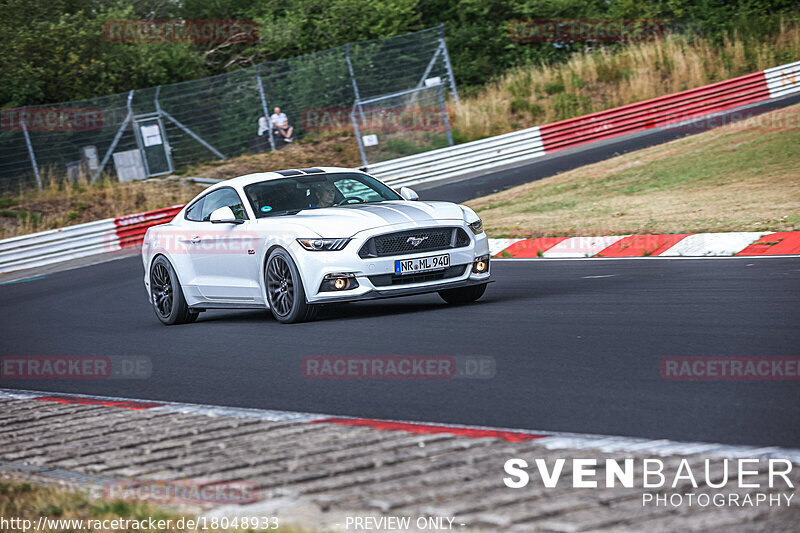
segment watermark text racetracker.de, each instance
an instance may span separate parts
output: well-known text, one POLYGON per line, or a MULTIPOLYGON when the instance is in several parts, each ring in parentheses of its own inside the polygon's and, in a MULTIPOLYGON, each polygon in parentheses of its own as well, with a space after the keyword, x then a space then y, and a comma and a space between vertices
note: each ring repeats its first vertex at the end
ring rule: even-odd
MULTIPOLYGON (((202 231, 161 228, 152 240, 144 243, 145 248, 144 253, 148 253, 149 248, 162 250, 171 254, 215 254, 254 255, 262 238, 255 232, 248 231, 234 232, 226 230, 217 230, 211 229, 202 231)), ((110 240, 109 247, 114 246, 110 240)))
POLYGON ((259 500, 258 488, 254 482, 244 480, 220 482, 196 480, 185 480, 169 481, 131 480, 129 481, 114 481, 106 483, 103 488, 104 497, 107 501, 144 502, 158 504, 173 504, 177 503, 194 504, 200 504, 209 503, 219 505, 235 504, 240 505, 253 503, 259 500))
POLYGON ((797 129, 800 125, 800 112, 794 112, 766 113, 755 110, 744 110, 721 114, 694 116, 687 114, 679 114, 670 116, 660 126, 673 129, 680 132, 696 133, 724 126, 738 130, 749 131, 757 129, 773 132, 797 129))
POLYGON ((696 459, 692 465, 688 459, 681 459, 676 467, 673 462, 655 458, 606 459, 602 462, 591 458, 563 458, 535 459, 532 465, 524 458, 511 458, 504 463, 504 483, 508 488, 521 489, 532 483, 540 483, 545 489, 553 489, 563 484, 576 489, 621 488, 642 488, 642 506, 671 507, 685 506, 710 507, 756 507, 791 506, 794 495, 793 464, 789 459, 760 459, 756 458, 724 459, 705 459, 699 466, 696 459))
POLYGON ((492 356, 306 356, 301 359, 301 373, 304 378, 311 379, 427 379, 493 379, 496 373, 496 362, 492 356))
POLYGON ((0 531, 25 533, 32 532, 46 533, 60 531, 86 532, 127 531, 164 532, 179 531, 207 531, 250 530, 254 531, 269 530, 277 530, 279 526, 278 518, 273 516, 213 517, 200 516, 195 518, 180 517, 167 519, 150 516, 139 518, 55 518, 41 515, 35 520, 29 518, 0 516, 0 531))
POLYGON ((350 108, 306 108, 301 111, 300 120, 303 129, 307 131, 332 131, 353 130, 354 120, 360 131, 400 132, 405 131, 444 131, 447 127, 448 120, 441 107, 404 107, 398 108, 365 107, 356 109, 350 108))
POLYGON ((509 35, 511 40, 517 42, 618 42, 651 41, 662 37, 665 32, 665 26, 662 21, 653 19, 514 19, 509 22, 509 35))
POLYGON ((172 43, 249 43, 258 41, 258 24, 251 20, 187 20, 183 19, 165 20, 111 20, 104 23, 103 29, 105 39, 110 42, 125 43, 135 43, 139 42, 150 43, 155 42, 172 43))
POLYGON ((800 380, 800 357, 748 357, 665 357, 660 362, 660 375, 664 380, 693 381, 734 381, 738 380, 771 381, 793 381, 800 380))
POLYGON ((152 374, 152 362, 150 356, 97 356, 89 355, 77 356, 73 355, 65 356, 60 355, 54 356, 23 356, 9 355, 0 357, 0 379, 9 380, 32 379, 57 380, 66 379, 87 379, 91 380, 120 379, 149 379, 152 374))
POLYGON ((103 110, 96 108, 50 106, 49 107, 15 108, 0 109, 0 131, 12 131, 63 132, 92 131, 101 129, 103 125, 103 110))

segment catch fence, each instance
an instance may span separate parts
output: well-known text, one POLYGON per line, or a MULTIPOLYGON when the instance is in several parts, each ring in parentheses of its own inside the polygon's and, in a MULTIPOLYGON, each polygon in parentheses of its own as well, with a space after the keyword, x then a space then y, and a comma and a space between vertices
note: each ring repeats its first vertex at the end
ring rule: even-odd
POLYGON ((0 192, 42 185, 44 172, 75 177, 82 173, 95 180, 107 171, 123 182, 171 173, 177 168, 211 159, 226 159, 243 154, 281 148, 286 143, 268 127, 259 135, 259 119, 278 107, 287 115, 297 138, 325 128, 355 129, 365 165, 452 144, 443 101, 447 97, 458 98, 444 38, 444 26, 378 40, 351 43, 321 52, 258 65, 217 76, 78 101, 15 109, 3 109, 0 115, 0 192), (351 111, 364 112, 367 107, 385 118, 387 113, 395 113, 388 123, 354 125, 351 111), (423 114, 437 123, 420 123, 417 118, 423 114), (321 125, 318 117, 334 118, 321 125))

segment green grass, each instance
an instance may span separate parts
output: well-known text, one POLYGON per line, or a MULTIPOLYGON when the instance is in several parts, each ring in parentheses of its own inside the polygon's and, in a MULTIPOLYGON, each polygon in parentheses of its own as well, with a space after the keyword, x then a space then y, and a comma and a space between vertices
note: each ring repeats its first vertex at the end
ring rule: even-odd
POLYGON ((3 209, 4 210, 0 210, 0 216, 13 218, 17 218, 24 224, 29 224, 36 225, 40 223, 42 218, 40 213, 24 209, 16 210, 15 211, 3 209))
POLYGON ((793 106, 761 117, 756 121, 734 124, 621 156, 468 202, 481 216, 490 235, 530 236, 700 232, 711 231, 780 231, 800 228, 800 122, 800 106, 793 106))
MULTIPOLYGON (((0 481, 0 516, 7 518, 13 517, 30 520, 35 524, 40 516, 56 519, 111 520, 118 518, 141 521, 146 521, 152 517, 154 521, 170 520, 174 523, 182 517, 194 519, 195 515, 184 513, 179 515, 171 508, 136 502, 116 501, 108 501, 92 498, 86 492, 11 480, 0 481)), ((275 533, 300 533, 300 529, 281 527, 275 533)), ((163 531, 144 529, 128 529, 115 531, 164 533, 163 531)), ((245 531, 216 529, 215 531, 245 531)))

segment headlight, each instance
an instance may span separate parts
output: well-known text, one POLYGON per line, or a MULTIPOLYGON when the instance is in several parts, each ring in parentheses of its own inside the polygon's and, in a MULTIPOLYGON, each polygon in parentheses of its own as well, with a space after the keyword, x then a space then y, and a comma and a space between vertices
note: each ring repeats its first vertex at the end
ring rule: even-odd
POLYGON ((297 242, 307 250, 314 251, 338 251, 343 249, 348 244, 351 239, 347 238, 332 239, 318 238, 313 239, 297 239, 297 242))
POLYGON ((478 219, 476 222, 470 223, 468 225, 474 234, 479 234, 483 231, 482 220, 478 219))

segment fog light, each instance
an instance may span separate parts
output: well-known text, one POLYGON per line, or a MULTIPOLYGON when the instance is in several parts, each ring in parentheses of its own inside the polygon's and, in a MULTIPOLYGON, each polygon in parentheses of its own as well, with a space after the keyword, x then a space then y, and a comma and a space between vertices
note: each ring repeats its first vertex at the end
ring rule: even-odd
POLYGON ((321 292, 327 292, 347 290, 353 289, 359 286, 354 274, 350 273, 331 273, 333 274, 328 274, 324 277, 319 290, 321 292))
POLYGON ((476 258, 473 264, 472 271, 473 273, 480 274, 488 272, 489 266, 489 255, 487 255, 476 258))

